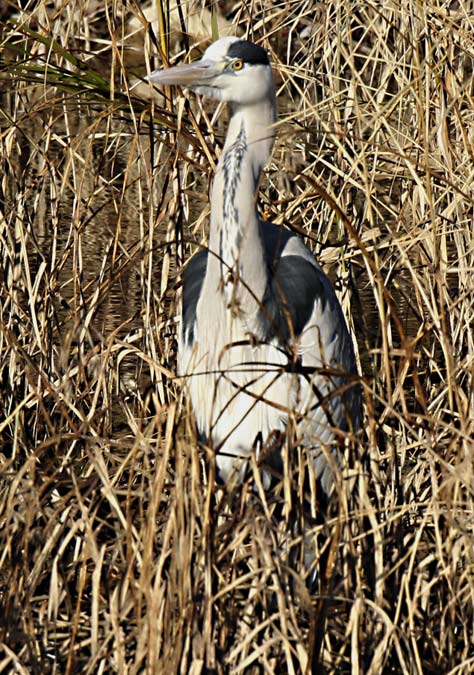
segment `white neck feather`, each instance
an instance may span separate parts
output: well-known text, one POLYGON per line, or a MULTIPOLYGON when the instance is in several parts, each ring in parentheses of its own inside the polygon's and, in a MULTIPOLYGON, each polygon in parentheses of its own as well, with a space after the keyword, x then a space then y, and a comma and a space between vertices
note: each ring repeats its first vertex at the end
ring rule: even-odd
POLYGON ((241 106, 234 104, 224 147, 218 163, 211 196, 210 254, 207 267, 205 292, 216 293, 222 297, 233 316, 241 316, 250 332, 258 333, 257 319, 267 284, 267 272, 263 246, 260 236, 256 203, 260 173, 270 157, 275 137, 274 124, 276 120, 275 98, 252 105, 241 106), (217 288, 208 287, 217 284, 217 288))

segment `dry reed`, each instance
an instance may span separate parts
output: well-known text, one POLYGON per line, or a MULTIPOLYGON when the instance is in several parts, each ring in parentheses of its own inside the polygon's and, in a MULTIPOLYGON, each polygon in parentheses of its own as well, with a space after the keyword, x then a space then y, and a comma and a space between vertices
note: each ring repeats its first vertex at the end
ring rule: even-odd
MULTIPOLYGON (((150 54, 168 50, 167 40, 149 28, 137 4, 89 1, 18 3, 10 0, 1 9, 0 212, 0 673, 269 673, 462 674, 474 672, 473 420, 474 323, 474 2, 347 0, 221 3, 221 10, 236 30, 266 46, 276 67, 281 107, 279 140, 260 195, 267 217, 304 234, 335 282, 358 344, 366 405, 363 437, 351 453, 333 505, 318 525, 325 571, 313 598, 281 551, 302 548, 298 533, 281 545, 288 532, 270 518, 275 505, 254 487, 254 475, 240 489, 226 492, 214 484, 212 460, 198 449, 191 416, 175 373, 174 323, 180 262, 206 241, 209 182, 225 122, 225 111, 214 116, 197 98, 151 101, 148 87, 130 91, 135 78, 162 62, 150 54), (131 16, 144 31, 130 37, 131 16)), ((179 35, 188 5, 182 0, 171 47, 185 51, 197 38, 179 35)))

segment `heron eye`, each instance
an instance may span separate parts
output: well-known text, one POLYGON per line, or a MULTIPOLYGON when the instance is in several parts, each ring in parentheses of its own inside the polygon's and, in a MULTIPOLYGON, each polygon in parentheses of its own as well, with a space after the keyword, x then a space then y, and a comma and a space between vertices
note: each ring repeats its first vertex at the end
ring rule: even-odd
POLYGON ((232 62, 232 68, 234 71, 238 71, 242 70, 244 66, 244 62, 243 61, 239 59, 232 62))

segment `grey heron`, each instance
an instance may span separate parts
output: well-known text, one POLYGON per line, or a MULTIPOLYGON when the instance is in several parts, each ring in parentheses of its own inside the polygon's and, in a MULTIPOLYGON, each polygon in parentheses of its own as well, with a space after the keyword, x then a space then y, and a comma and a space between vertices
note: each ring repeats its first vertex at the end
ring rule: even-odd
MULTIPOLYGON (((300 237, 259 217, 256 204, 260 175, 271 154, 275 139, 276 101, 274 78, 266 50, 238 37, 224 37, 212 43, 199 61, 154 72, 146 79, 156 85, 179 85, 216 100, 230 103, 231 113, 226 139, 218 162, 211 194, 209 248, 194 255, 184 269, 181 319, 178 350, 179 373, 184 376, 201 438, 215 450, 218 473, 224 481, 241 476, 258 438, 267 441, 276 433, 283 438, 288 427, 297 428, 297 442, 309 453, 316 477, 326 494, 330 492, 336 467, 340 464, 341 437, 360 427, 361 399, 353 346, 339 301, 327 276, 300 237)), ((264 484, 268 485, 269 476, 264 473, 264 484)))

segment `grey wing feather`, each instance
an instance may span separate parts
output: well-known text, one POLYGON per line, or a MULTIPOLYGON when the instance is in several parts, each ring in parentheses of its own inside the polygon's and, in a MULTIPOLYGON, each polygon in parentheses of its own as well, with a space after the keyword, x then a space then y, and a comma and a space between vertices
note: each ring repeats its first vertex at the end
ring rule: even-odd
POLYGON ((183 273, 182 326, 181 326, 183 341, 189 346, 193 344, 194 340, 194 329, 196 318, 197 305, 203 285, 207 267, 208 254, 207 250, 201 250, 194 255, 184 269, 183 273))
POLYGON ((310 318, 316 300, 320 300, 324 312, 327 296, 327 286, 324 275, 313 265, 305 259, 296 255, 288 255, 280 259, 273 270, 263 303, 263 312, 266 329, 265 333, 267 340, 275 336, 282 341, 287 342, 290 338, 299 336, 310 318))
MULTIPOLYGON (((263 304, 264 322, 267 340, 275 338, 285 347, 292 338, 298 338, 305 331, 301 341, 300 360, 303 366, 321 366, 321 360, 339 370, 342 374, 336 378, 338 387, 344 387, 357 372, 353 345, 339 301, 331 283, 301 239, 269 223, 261 222, 261 231, 265 246, 267 262, 270 268, 269 283, 263 304), (321 356, 320 348, 327 348, 327 353, 321 356)), ((355 429, 359 428, 361 411, 360 400, 360 387, 355 384, 341 395, 342 414, 336 422, 340 429, 346 430, 351 426, 355 429)))

